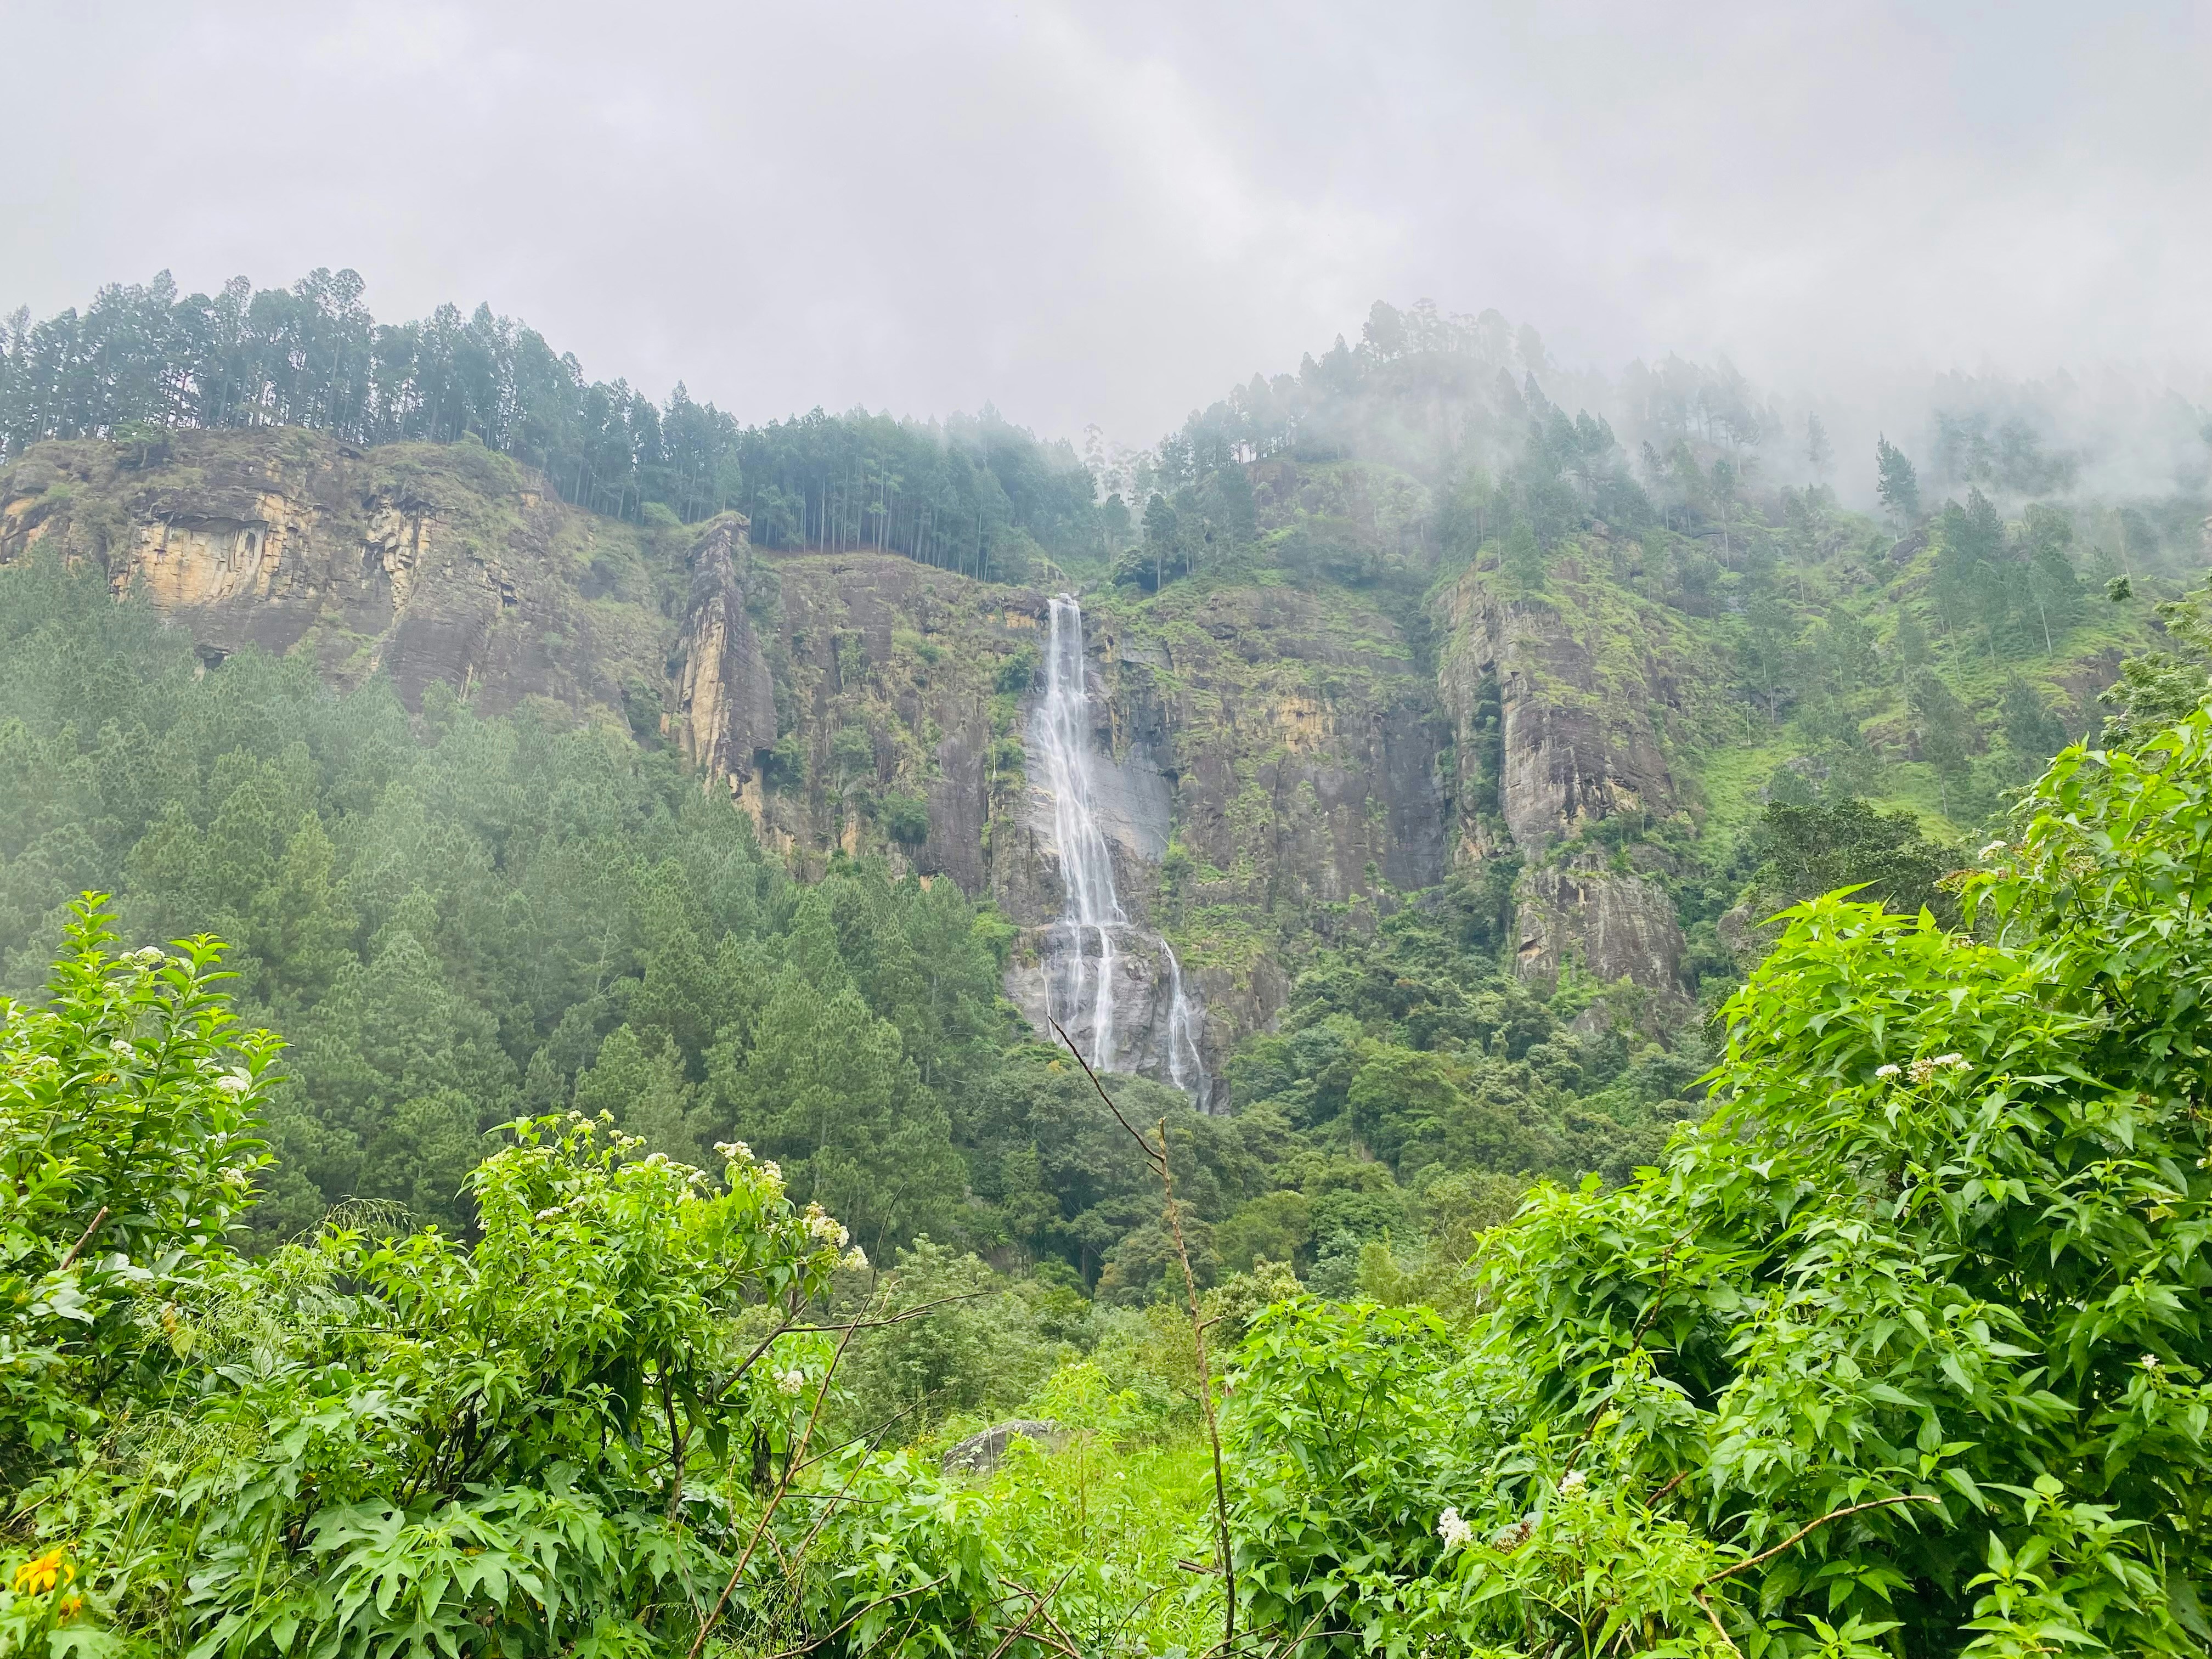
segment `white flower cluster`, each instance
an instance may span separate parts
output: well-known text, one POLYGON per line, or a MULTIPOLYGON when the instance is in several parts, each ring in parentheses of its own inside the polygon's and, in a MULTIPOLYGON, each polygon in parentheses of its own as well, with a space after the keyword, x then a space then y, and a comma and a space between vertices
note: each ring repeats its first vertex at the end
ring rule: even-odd
POLYGON ((1571 1496, 1587 1486, 1587 1475, 1582 1469, 1571 1469, 1560 1480, 1559 1490, 1561 1496, 1571 1496))
POLYGON ((726 1162, 737 1163, 751 1161, 753 1154, 749 1145, 741 1141, 717 1143, 713 1150, 726 1162))
POLYGON ((139 1058, 137 1052, 129 1042, 118 1038, 110 1043, 110 1048, 119 1061, 126 1065, 136 1064, 139 1058))
POLYGON ((219 1091, 233 1097, 242 1095, 252 1086, 252 1079, 244 1073, 234 1072, 216 1079, 214 1086, 219 1091))
POLYGON ((855 1243, 843 1258, 843 1265, 848 1268, 858 1270, 866 1270, 870 1266, 864 1249, 855 1243))
POLYGON ((2001 840, 1995 840, 1980 848, 1978 857, 1984 862, 2007 850, 2007 843, 2001 840))
POLYGON ((819 1243, 842 1249, 850 1241, 848 1231, 824 1211, 817 1200, 808 1204, 805 1214, 805 1225, 810 1234, 819 1243))
POLYGON ((1912 1061, 1907 1068, 1908 1077, 1915 1085, 1926 1084, 1941 1070, 1967 1070, 1971 1065, 1961 1054, 1953 1053, 1932 1057, 1923 1057, 1912 1061))
POLYGON ((775 1380, 779 1391, 787 1395, 796 1395, 803 1390, 806 1383, 806 1376, 801 1370, 793 1369, 777 1375, 775 1380))
POLYGON ((1438 1534, 1447 1551, 1463 1546, 1471 1540, 1473 1535, 1472 1526, 1462 1518, 1455 1505, 1443 1509, 1436 1525, 1438 1534))

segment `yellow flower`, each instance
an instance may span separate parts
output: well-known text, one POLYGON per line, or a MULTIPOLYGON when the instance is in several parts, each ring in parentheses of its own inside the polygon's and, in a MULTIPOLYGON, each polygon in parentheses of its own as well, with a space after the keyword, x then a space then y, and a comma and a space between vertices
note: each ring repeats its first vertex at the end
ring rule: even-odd
POLYGON ((11 1587, 19 1593, 42 1595, 74 1578, 74 1566, 65 1560, 62 1548, 58 1547, 20 1567, 14 1575, 11 1587))

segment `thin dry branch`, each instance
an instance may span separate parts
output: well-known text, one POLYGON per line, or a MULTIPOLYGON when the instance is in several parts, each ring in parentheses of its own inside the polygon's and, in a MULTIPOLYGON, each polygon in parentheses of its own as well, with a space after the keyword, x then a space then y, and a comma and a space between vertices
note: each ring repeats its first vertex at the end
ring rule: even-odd
POLYGON ((1211 1449, 1220 1568, 1224 1593, 1223 1648, 1226 1650, 1235 1645, 1237 1600, 1232 1549, 1226 1502, 1224 1466, 1206 1341, 1206 1327, 1181 1222, 1180 1207, 1174 1195, 1169 1142, 1164 1117, 1158 1126, 1158 1142, 1156 1149, 1129 1123, 1064 1029, 1054 1020, 1052 1024, 1114 1116, 1146 1152, 1163 1184, 1164 1212, 1185 1281, 1200 1385, 1199 1397, 1211 1449))
POLYGON ((109 1207, 103 1205, 97 1212, 83 1233, 64 1256, 57 1271, 65 1272, 71 1267, 111 1213, 109 1207))
POLYGON ((1879 1508, 1916 1502, 1941 1503, 1941 1498, 1929 1494, 1907 1494, 1872 1500, 1834 1510, 1806 1524, 1784 1541, 1759 1554, 1735 1564, 1700 1581, 1701 1589, 1748 1570, 1786 1551, 1823 1525, 1854 1514, 1879 1508))
POLYGON ((1030 1623, 1041 1614, 1052 1597, 1056 1595, 1075 1570, 1075 1564, 1071 1563, 1051 1588, 1041 1596, 1032 1595, 1029 1609, 994 1649, 988 1659, 1000 1659, 1008 1648, 1024 1633, 1030 1623))
POLYGON ((830 1632, 803 1644, 780 1650, 769 1659, 794 1659, 830 1642, 869 1613, 892 1601, 922 1594, 945 1583, 949 1574, 940 1576, 923 1584, 889 1593, 856 1610, 830 1632))
POLYGON ((729 1601, 790 1486, 829 1395, 831 1380, 858 1326, 848 1326, 838 1342, 796 1446, 786 1460, 784 1473, 707 1619, 703 1620, 686 1658, 697 1659, 709 1635, 720 1622, 729 1601))
POLYGON ((1738 1659, 1742 1659, 1741 1652, 1730 1637, 1711 1604, 1701 1589, 1693 1589, 1692 1592, 1717 1634, 1731 1653, 1736 1655, 1738 1659))

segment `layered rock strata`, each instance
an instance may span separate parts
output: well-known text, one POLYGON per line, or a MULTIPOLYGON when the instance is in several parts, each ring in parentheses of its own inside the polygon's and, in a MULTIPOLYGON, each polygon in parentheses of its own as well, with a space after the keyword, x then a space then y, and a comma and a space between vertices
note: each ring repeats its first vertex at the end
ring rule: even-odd
POLYGON ((1644 828, 1676 815, 1680 805, 1653 715, 1674 696, 1673 676, 1631 627, 1615 627, 1599 647, 1574 630, 1565 606, 1542 597, 1505 599, 1481 573, 1469 572, 1443 598, 1447 642, 1437 681, 1455 726, 1462 769, 1458 848, 1462 860, 1516 855, 1523 866, 1516 886, 1515 968, 1548 992, 1569 967, 1605 984, 1623 980, 1669 1004, 1687 1001, 1682 965, 1685 946, 1673 902, 1659 879, 1662 853, 1637 842, 1644 828), (1599 830, 1610 823, 1624 833, 1608 836, 1599 830))

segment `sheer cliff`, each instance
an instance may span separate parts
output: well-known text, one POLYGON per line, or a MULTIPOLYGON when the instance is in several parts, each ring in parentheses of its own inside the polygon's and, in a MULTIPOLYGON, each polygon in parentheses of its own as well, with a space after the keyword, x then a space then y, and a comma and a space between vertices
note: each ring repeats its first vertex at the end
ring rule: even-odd
MULTIPOLYGON (((1879 666, 1863 626, 1841 609, 1789 659, 1826 747, 1784 726, 1759 633, 1780 606, 1775 535, 1724 571, 1693 538, 1589 526, 1530 554, 1449 530, 1454 505, 1389 466, 1279 456, 1217 472, 1183 530, 1155 537, 1159 558, 1020 586, 986 582, 886 551, 764 552, 742 515, 629 525, 567 506, 515 461, 470 443, 354 448, 319 434, 270 429, 40 445, 0 470, 0 562, 47 554, 88 562, 187 630, 209 668, 244 647, 307 656, 336 685, 387 675, 410 708, 441 684, 490 712, 534 704, 550 718, 617 723, 646 744, 671 746, 804 876, 856 855, 989 899, 1006 924, 1006 990, 1039 1023, 1067 879, 1033 738, 1054 592, 1082 590, 1079 722, 1088 720, 1090 800, 1130 928, 1171 945, 1196 1006, 1195 1054, 1215 1084, 1238 1042, 1273 1024, 1313 946, 1370 935, 1384 917, 1462 878, 1498 895, 1502 957, 1538 995, 1569 990, 1587 1030, 1626 1022, 1662 1036, 1692 1014, 1702 951, 1711 957, 1711 830, 1735 827, 1759 802, 1887 755, 1893 776, 1947 784, 1903 632, 1879 666)), ((2080 720, 2118 651, 2112 629, 2087 617, 2040 672, 2069 706, 2045 724, 2080 720)), ((1923 536, 1809 567, 1838 592, 1913 589, 1942 554, 1923 536)), ((1127 1054, 1167 1055, 1170 998, 1132 997, 1127 1054)), ((1157 988, 1172 970, 1164 947, 1129 970, 1157 988)))

